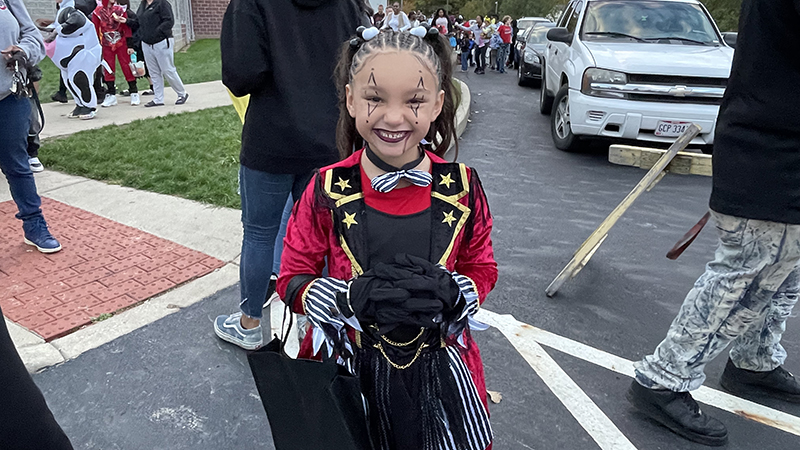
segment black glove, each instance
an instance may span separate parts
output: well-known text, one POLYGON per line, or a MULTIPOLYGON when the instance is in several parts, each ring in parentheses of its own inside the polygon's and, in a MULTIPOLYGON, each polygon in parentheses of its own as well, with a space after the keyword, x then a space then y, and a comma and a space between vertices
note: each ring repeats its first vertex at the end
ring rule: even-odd
POLYGON ((461 295, 458 286, 450 274, 426 260, 411 255, 399 254, 392 263, 381 263, 351 282, 348 294, 336 297, 345 316, 355 314, 361 324, 377 324, 382 335, 401 325, 431 328, 448 319, 448 313, 457 315, 456 306, 461 295))

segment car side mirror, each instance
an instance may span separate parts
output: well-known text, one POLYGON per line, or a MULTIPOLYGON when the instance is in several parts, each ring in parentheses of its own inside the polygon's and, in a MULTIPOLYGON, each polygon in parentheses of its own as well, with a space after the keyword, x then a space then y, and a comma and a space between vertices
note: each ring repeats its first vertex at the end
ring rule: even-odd
POLYGON ((546 36, 549 41, 558 42, 562 42, 567 44, 571 44, 573 40, 573 33, 566 28, 562 27, 555 27, 548 30, 546 36))
POLYGON ((738 33, 736 32, 724 32, 726 33, 722 33, 723 37, 723 41, 729 46, 735 49, 736 47, 737 42, 738 38, 738 33))

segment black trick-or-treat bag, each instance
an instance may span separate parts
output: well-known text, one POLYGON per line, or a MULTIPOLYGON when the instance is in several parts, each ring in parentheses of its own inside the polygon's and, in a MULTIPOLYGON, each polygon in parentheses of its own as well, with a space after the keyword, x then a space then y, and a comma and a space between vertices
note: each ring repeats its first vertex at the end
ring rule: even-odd
MULTIPOLYGON (((248 360, 263 405, 267 414, 276 450, 373 450, 369 433, 359 380, 332 359, 324 361, 290 358, 284 350, 289 331, 282 338, 276 337, 264 347, 248 354, 248 360)), ((287 313, 292 316, 287 306, 287 313)), ((290 318, 289 330, 292 322, 290 318)))

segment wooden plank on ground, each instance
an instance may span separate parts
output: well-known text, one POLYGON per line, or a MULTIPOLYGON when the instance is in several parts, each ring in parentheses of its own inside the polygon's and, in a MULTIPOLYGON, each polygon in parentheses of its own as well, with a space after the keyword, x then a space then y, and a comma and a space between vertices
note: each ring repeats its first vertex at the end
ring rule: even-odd
MULTIPOLYGON (((637 198, 660 179, 664 171, 680 151, 685 149, 701 130, 696 124, 692 124, 686 130, 670 147, 667 151, 659 154, 659 158, 642 179, 634 188, 603 221, 575 252, 572 258, 545 290, 548 297, 553 297, 561 286, 568 280, 576 276, 588 262, 606 238, 610 230, 637 198)), ((642 152, 626 150, 628 154, 642 161, 642 152)))
MULTIPOLYGON (((645 169, 651 169, 667 150, 649 148, 615 144, 610 146, 609 151, 609 162, 614 164, 638 167, 645 169)), ((688 174, 708 176, 712 176, 712 156, 700 153, 684 152, 678 152, 665 170, 668 172, 678 174, 688 174)))

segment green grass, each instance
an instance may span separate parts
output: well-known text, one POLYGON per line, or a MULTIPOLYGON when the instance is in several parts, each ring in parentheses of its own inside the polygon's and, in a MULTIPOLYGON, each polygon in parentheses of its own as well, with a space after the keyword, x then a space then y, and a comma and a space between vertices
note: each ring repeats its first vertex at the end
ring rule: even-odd
MULTIPOLYGON (((221 65, 219 39, 196 40, 187 50, 175 53, 175 65, 184 84, 221 80, 221 65)), ((39 65, 42 70, 43 74, 39 89, 41 102, 46 103, 51 102, 50 96, 58 90, 59 80, 59 70, 49 58, 45 58, 39 65)), ((117 61, 116 66, 116 84, 119 90, 127 89, 127 83, 117 61)), ((150 87, 145 79, 138 79, 137 85, 140 91, 150 87)))
POLYGON ((204 110, 137 121, 121 126, 113 125, 94 130, 82 131, 68 137, 44 141, 40 156, 46 168, 111 183, 185 198, 224 207, 240 208, 240 201, 236 191, 241 131, 241 123, 232 105, 204 110))

